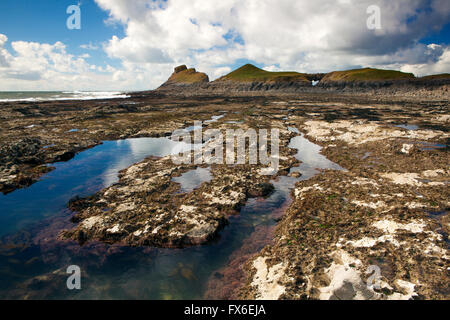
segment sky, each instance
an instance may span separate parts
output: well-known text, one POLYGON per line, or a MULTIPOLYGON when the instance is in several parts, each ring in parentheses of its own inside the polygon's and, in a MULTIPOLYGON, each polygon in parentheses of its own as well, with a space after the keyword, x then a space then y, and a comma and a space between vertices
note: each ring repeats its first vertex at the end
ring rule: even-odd
POLYGON ((270 71, 284 70, 313 73, 367 67, 399 70, 413 73, 417 76, 450 72, 450 0, 188 0, 0 0, 0 91, 64 91, 68 90, 113 91, 146 90, 156 88, 170 76, 175 66, 185 64, 207 73, 212 81, 247 62, 270 71), (73 11, 66 13, 71 4, 80 7, 80 29, 68 29, 67 20, 74 21, 73 11))

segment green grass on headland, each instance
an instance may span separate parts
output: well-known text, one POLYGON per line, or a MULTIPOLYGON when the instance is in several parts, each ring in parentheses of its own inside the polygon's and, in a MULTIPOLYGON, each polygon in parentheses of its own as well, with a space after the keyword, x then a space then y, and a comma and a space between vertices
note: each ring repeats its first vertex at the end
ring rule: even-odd
POLYGON ((271 72, 260 69, 255 66, 250 64, 247 64, 219 79, 221 80, 228 80, 245 82, 262 81, 260 82, 273 81, 309 81, 305 74, 300 73, 296 72, 271 72))
POLYGON ((169 80, 174 82, 181 83, 189 83, 208 82, 209 80, 208 76, 204 73, 198 72, 193 68, 176 73, 174 73, 169 80))
POLYGON ((437 80, 446 79, 450 79, 450 75, 449 73, 445 73, 443 74, 431 75, 419 78, 421 80, 437 80))
POLYGON ((332 72, 326 75, 323 79, 323 81, 377 81, 398 80, 402 80, 415 79, 415 76, 411 73, 404 73, 399 71, 368 68, 362 69, 356 69, 344 71, 338 71, 332 72))

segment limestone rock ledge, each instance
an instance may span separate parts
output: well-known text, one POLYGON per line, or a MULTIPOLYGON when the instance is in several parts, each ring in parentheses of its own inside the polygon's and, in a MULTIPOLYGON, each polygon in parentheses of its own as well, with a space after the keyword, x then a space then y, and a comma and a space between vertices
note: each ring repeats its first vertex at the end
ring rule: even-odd
MULTIPOLYGON (((211 181, 202 183, 198 188, 189 193, 181 193, 179 184, 171 180, 190 170, 196 169, 196 165, 175 165, 170 157, 160 158, 151 157, 120 172, 119 182, 88 198, 75 198, 69 204, 69 208, 76 212, 72 221, 78 224, 75 228, 61 233, 62 238, 75 240, 82 244, 94 240, 110 243, 121 243, 133 246, 179 247, 202 244, 211 240, 228 222, 227 216, 239 213, 240 208, 251 197, 266 196, 274 189, 269 180, 273 177, 260 174, 261 165, 211 165, 210 170, 213 177, 211 181)), ((294 149, 286 148, 292 135, 286 130, 281 133, 280 167, 290 167, 296 160, 292 157, 294 149)))

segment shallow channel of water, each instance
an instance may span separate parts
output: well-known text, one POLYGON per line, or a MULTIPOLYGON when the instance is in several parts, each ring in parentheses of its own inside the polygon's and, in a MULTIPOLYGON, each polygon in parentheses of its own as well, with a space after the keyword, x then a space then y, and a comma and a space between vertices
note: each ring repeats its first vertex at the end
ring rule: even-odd
POLYGON ((395 127, 402 128, 408 130, 414 131, 419 130, 419 126, 412 124, 401 124, 399 125, 395 125, 395 127))

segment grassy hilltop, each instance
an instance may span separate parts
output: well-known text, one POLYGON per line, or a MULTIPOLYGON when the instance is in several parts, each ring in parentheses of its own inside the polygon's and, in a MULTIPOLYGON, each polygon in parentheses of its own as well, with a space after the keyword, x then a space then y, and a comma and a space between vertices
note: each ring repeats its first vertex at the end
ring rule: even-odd
POLYGON ((450 75, 449 73, 446 73, 442 74, 433 75, 425 76, 418 79, 422 80, 437 80, 450 79, 450 75))
POLYGON ((329 73, 323 78, 323 82, 330 81, 344 81, 348 82, 357 81, 377 81, 400 80, 408 80, 415 79, 415 76, 411 73, 404 73, 399 71, 389 70, 376 69, 372 68, 365 68, 361 69, 356 69, 344 71, 337 71, 329 73))
POLYGON ((255 66, 250 64, 246 64, 238 69, 218 79, 218 81, 225 80, 237 81, 242 82, 256 82, 279 81, 304 81, 309 82, 306 74, 295 72, 271 72, 263 70, 255 66))
POLYGON ((184 64, 175 68, 174 72, 168 80, 164 85, 177 84, 186 84, 205 83, 209 82, 209 78, 207 74, 199 72, 197 72, 195 68, 188 69, 184 64))

